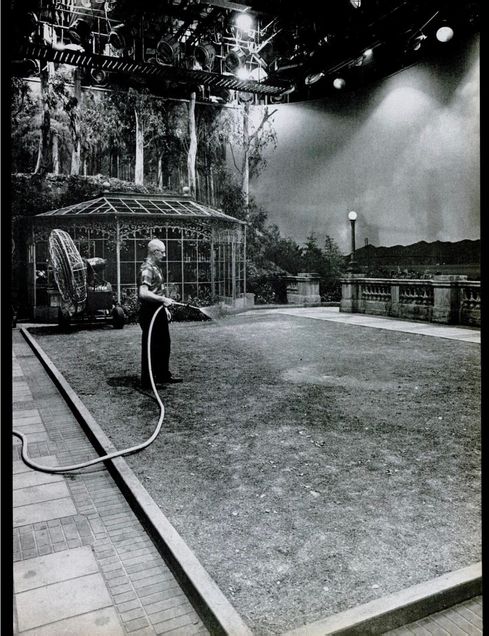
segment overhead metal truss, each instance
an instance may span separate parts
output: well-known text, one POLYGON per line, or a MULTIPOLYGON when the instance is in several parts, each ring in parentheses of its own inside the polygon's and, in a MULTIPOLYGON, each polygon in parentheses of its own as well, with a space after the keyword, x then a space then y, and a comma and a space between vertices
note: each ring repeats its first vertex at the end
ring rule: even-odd
POLYGON ((280 86, 239 79, 233 76, 220 74, 202 70, 191 70, 173 66, 143 63, 138 63, 126 58, 113 57, 69 50, 56 50, 45 45, 27 44, 21 52, 24 57, 88 68, 101 69, 108 72, 113 72, 152 78, 160 78, 178 82, 191 83, 263 95, 280 95, 289 87, 285 82, 280 86))

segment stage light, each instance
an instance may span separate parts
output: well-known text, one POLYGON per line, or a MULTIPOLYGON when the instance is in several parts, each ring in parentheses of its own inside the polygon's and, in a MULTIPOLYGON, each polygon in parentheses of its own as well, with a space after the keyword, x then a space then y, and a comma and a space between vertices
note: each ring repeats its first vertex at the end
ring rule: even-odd
POLYGON ((96 85, 101 86, 106 86, 107 84, 107 74, 104 70, 100 69, 91 69, 90 71, 90 75, 92 80, 96 85))
POLYGON ((68 35, 72 41, 74 43, 79 45, 86 46, 89 42, 91 31, 90 26, 87 21, 80 18, 77 18, 68 29, 68 35))
POLYGON ((30 59, 25 59, 21 60, 12 60, 12 67, 15 75, 26 77, 38 76, 40 73, 40 64, 38 60, 30 59))
POLYGON ((316 83, 321 80, 324 76, 324 72, 317 72, 319 73, 314 73, 310 74, 306 77, 304 81, 307 86, 309 86, 316 83))
POLYGON ((427 36, 423 34, 418 35, 413 41, 412 48, 415 51, 421 50, 420 49, 423 44, 424 40, 426 40, 427 36))
POLYGON ((202 69, 211 70, 213 65, 216 53, 215 49, 213 45, 208 43, 201 43, 195 47, 194 53, 195 59, 202 69))
POLYGON ((27 14, 23 15, 20 19, 20 27, 22 31, 27 37, 31 37, 37 30, 39 23, 39 19, 37 15, 33 11, 29 11, 27 14))
POLYGON ((452 28, 448 26, 443 26, 438 29, 436 33, 436 37, 439 41, 443 43, 447 42, 451 40, 454 34, 454 32, 452 28))
POLYGON ((244 54, 238 54, 238 51, 232 50, 226 55, 224 64, 226 69, 231 72, 235 72, 240 67, 245 56, 244 54))
POLYGON ((250 78, 250 73, 249 69, 245 66, 240 66, 235 72, 236 77, 241 80, 249 80, 250 78))
POLYGON ((109 44, 116 50, 122 50, 126 49, 131 48, 133 40, 132 34, 130 29, 124 24, 120 24, 113 27, 109 35, 109 44))
POLYGON ((296 85, 294 84, 291 85, 291 86, 280 94, 281 97, 289 95, 293 93, 296 89, 296 85))
POLYGON ((344 88, 346 84, 345 80, 342 78, 335 78, 333 82, 333 86, 337 89, 340 90, 344 88))
POLYGON ((360 8, 361 6, 361 0, 350 0, 350 4, 355 8, 360 8))
POLYGON ((166 65, 173 65, 177 60, 179 49, 179 43, 174 41, 171 36, 163 36, 159 41, 156 47, 156 60, 159 64, 166 65))
POLYGON ((253 26, 253 18, 247 13, 241 13, 236 16, 235 20, 235 24, 238 29, 244 33, 248 33, 252 30, 253 26))
POLYGON ((249 79, 253 81, 260 82, 264 81, 267 79, 268 75, 264 69, 260 66, 257 66, 249 72, 249 79))

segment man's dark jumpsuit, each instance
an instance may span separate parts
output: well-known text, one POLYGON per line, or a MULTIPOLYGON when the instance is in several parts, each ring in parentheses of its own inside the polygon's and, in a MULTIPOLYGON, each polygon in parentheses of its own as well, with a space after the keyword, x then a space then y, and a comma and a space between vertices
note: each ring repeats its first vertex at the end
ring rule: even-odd
MULTIPOLYGON (((151 340, 151 361, 152 371, 155 382, 163 382, 171 377, 169 370, 170 349, 171 345, 166 307, 157 302, 140 300, 139 323, 142 329, 141 385, 146 388, 150 388, 150 382, 147 351, 148 332, 153 315, 162 306, 153 326, 151 340)), ((147 257, 140 267, 140 285, 146 285, 150 291, 163 297, 163 276, 159 267, 147 257)))

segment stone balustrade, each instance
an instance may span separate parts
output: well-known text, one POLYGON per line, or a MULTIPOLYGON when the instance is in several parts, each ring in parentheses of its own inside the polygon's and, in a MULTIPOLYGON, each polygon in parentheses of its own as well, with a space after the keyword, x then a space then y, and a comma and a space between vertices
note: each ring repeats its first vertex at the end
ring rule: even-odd
POLYGON ((367 278, 357 274, 351 274, 341 280, 342 286, 342 297, 339 311, 353 313, 363 313, 377 315, 384 315, 412 320, 417 320, 442 323, 480 326, 480 281, 468 281, 466 276, 440 275, 428 280, 367 278))

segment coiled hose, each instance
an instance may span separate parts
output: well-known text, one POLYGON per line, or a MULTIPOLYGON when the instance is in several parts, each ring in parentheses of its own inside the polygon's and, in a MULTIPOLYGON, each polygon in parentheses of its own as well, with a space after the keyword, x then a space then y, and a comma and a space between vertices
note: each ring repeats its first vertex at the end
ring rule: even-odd
POLYGON ((156 318, 159 312, 165 307, 162 304, 156 311, 153 316, 148 330, 147 349, 148 366, 151 385, 153 391, 160 408, 160 413, 157 425, 152 435, 144 442, 140 444, 120 451, 116 451, 89 461, 71 465, 54 467, 41 465, 31 459, 27 453, 27 440, 24 434, 13 429, 12 434, 20 439, 22 444, 21 449, 21 455, 22 459, 27 465, 35 470, 48 473, 63 473, 84 468, 144 449, 154 441, 160 432, 163 423, 165 412, 165 407, 157 391, 153 376, 151 360, 151 341, 153 326, 156 318))

